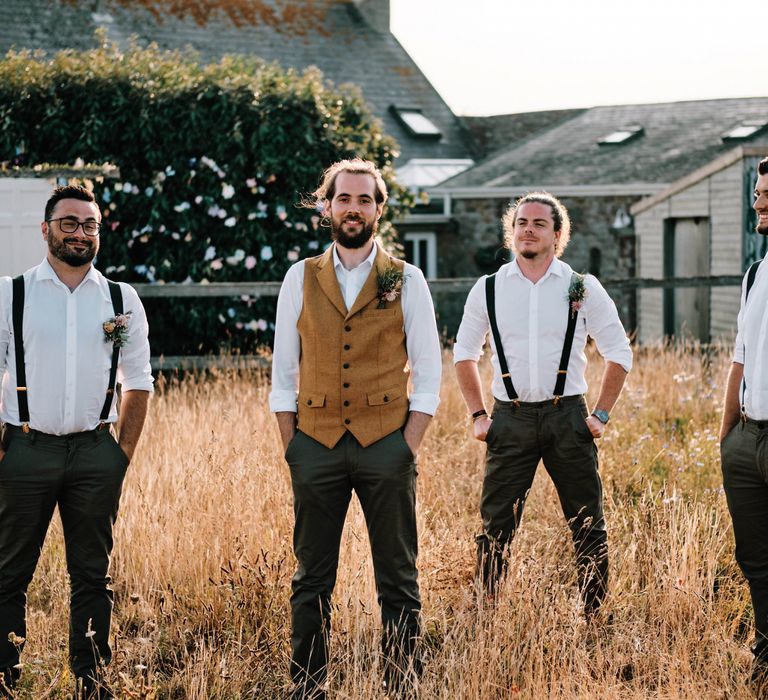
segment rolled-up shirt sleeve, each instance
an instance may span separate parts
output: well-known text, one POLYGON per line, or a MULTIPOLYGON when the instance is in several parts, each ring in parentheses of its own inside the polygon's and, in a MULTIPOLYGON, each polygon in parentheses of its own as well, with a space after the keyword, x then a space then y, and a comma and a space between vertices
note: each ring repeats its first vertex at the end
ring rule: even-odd
POLYGON ((440 402, 439 396, 442 367, 441 348, 437 328, 434 308, 429 288, 421 270, 413 265, 406 265, 406 283, 403 288, 403 296, 402 301, 407 352, 413 386, 413 390, 409 398, 409 410, 434 415, 440 402))
POLYGON ((278 296, 272 364, 272 389, 269 396, 269 404, 271 412, 297 412, 297 403, 299 379, 299 366, 301 346, 297 324, 303 305, 304 260, 292 265, 286 274, 278 296))
POLYGON ((130 319, 128 339, 120 354, 120 360, 118 366, 118 380, 122 386, 122 391, 131 391, 136 390, 153 392, 153 379, 151 371, 150 348, 148 337, 149 329, 145 310, 135 290, 128 284, 120 283, 123 296, 125 313, 130 312, 130 319))
POLYGON ((584 306, 587 333, 595 340, 598 351, 605 360, 620 365, 627 373, 631 370, 633 363, 633 355, 628 338, 619 318, 615 303, 593 275, 586 275, 585 280, 587 294, 584 306))
MULTIPOLYGON (((745 346, 743 332, 743 326, 746 298, 747 273, 746 272, 742 282, 740 307, 737 318, 737 333, 732 361, 744 365, 745 363, 745 346)), ((0 337, 0 345, 2 341, 0 337)))
POLYGON ((478 361, 482 355, 486 337, 490 329, 485 298, 485 276, 478 280, 470 291, 464 307, 464 311, 453 350, 453 358, 454 364, 466 360, 478 361))

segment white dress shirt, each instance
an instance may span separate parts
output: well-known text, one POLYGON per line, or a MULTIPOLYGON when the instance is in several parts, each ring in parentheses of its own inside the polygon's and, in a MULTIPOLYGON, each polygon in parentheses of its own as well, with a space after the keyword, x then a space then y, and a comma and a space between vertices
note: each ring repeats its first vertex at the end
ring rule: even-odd
MULTIPOLYGON (((540 401, 553 398, 566 330, 569 310, 568 293, 573 269, 558 259, 554 259, 544 276, 535 284, 526 278, 515 260, 501 267, 495 277, 496 319, 512 382, 521 401, 540 401)), ((614 303, 594 276, 586 275, 585 280, 586 296, 579 312, 563 395, 578 395, 586 392, 585 370, 588 362, 584 351, 588 335, 595 339, 598 350, 605 359, 621 365, 628 373, 632 365, 632 352, 614 303)), ((479 361, 490 326, 486 303, 484 275, 474 286, 468 296, 454 349, 454 363, 467 360, 479 361)), ((491 336, 493 376, 492 393, 498 400, 509 401, 501 376, 495 344, 491 336)))
POLYGON ((752 288, 749 293, 748 300, 745 305, 746 281, 746 273, 742 285, 741 305, 737 322, 738 326, 733 361, 744 365, 744 378, 747 389, 741 397, 747 416, 755 420, 768 420, 768 359, 765 355, 768 351, 768 270, 765 258, 758 267, 752 288))
MULTIPOLYGON (((414 391, 409 395, 409 410, 434 415, 438 405, 441 375, 441 353, 432 301, 428 286, 421 270, 405 262, 405 283, 402 289, 401 300, 404 318, 404 331, 406 338, 406 348, 414 391)), ((299 380, 300 340, 297 323, 303 307, 304 270, 305 266, 303 259, 289 269, 283 282, 278 299, 272 367, 272 390, 269 397, 270 407, 273 412, 296 412, 299 380)), ((352 307, 372 269, 378 250, 375 243, 370 255, 354 269, 346 270, 333 246, 333 262, 340 289, 348 310, 352 307)))
MULTIPOLYGON (((72 293, 58 277, 46 259, 40 265, 25 272, 25 297, 23 327, 27 393, 31 428, 48 434, 61 435, 94 429, 98 426, 107 391, 113 344, 105 342, 103 323, 114 316, 107 280, 92 266, 80 285, 72 293)), ((124 390, 153 390, 146 315, 136 292, 128 284, 120 283, 125 312, 131 311, 127 343, 121 350, 117 377, 124 390)), ((2 381, 0 392, 0 421, 20 426, 16 385, 16 367, 12 317, 12 279, 4 276, 0 281, 0 374, 2 381)), ((114 398, 108 422, 116 422, 117 416, 114 398)))

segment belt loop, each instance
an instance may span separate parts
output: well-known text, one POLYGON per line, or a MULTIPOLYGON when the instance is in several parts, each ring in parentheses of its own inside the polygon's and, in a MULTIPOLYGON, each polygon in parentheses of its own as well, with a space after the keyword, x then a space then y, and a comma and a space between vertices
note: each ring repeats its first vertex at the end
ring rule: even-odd
POLYGON ((25 424, 22 429, 25 433, 29 435, 29 442, 33 445, 36 439, 36 431, 34 430, 30 430, 28 425, 26 424, 25 424))

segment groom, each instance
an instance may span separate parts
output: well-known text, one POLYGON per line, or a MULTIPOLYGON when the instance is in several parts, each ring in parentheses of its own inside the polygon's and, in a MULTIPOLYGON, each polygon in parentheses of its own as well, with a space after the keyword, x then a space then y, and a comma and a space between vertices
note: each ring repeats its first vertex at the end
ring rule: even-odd
POLYGON ((416 570, 417 542, 415 507, 416 452, 439 401, 441 358, 432 300, 420 269, 389 256, 373 239, 387 199, 387 188, 378 169, 371 162, 357 159, 340 161, 327 169, 314 196, 330 226, 333 243, 324 254, 298 262, 287 273, 278 299, 270 406, 276 416, 292 480, 295 519, 294 550, 299 565, 292 583, 292 658, 293 698, 324 699, 327 670, 331 595, 335 584, 341 535, 352 491, 356 492, 365 517, 372 551, 377 592, 384 628, 385 685, 394 696, 408 692, 420 666, 416 646, 420 630, 420 601, 416 570), (409 369, 414 391, 408 396, 409 369))

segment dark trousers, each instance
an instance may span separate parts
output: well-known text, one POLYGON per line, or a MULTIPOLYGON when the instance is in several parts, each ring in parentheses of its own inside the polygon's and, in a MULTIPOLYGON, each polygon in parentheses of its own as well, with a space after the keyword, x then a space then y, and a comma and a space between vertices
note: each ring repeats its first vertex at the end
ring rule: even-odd
POLYGON ((758 663, 768 665, 768 422, 757 423, 751 420, 737 424, 725 438, 721 446, 721 461, 726 499, 732 520, 736 546, 736 559, 749 584, 755 619, 755 640, 753 651, 758 663))
POLYGON ((128 459, 107 429, 65 436, 53 436, 32 432, 25 434, 18 427, 6 426, 7 453, 0 463, 0 669, 8 669, 19 663, 20 647, 9 642, 9 633, 26 638, 25 608, 27 588, 33 576, 55 507, 59 506, 65 541, 67 567, 71 584, 71 603, 69 637, 70 662, 75 675, 84 677, 95 673, 99 663, 109 663, 111 656, 109 642, 112 602, 108 571, 113 542, 112 533, 128 459))
POLYGON ((533 482, 538 463, 542 460, 556 488, 563 512, 571 530, 577 558, 579 586, 587 613, 596 613, 605 595, 608 577, 607 541, 602 502, 602 488, 598 470, 597 448, 585 421, 587 410, 583 396, 563 397, 558 406, 551 401, 514 405, 496 401, 492 425, 487 438, 486 466, 481 502, 483 533, 478 538, 478 576, 488 592, 494 592, 506 565, 505 551, 520 524, 526 498, 533 482))
POLYGON ((297 432, 286 452, 292 479, 295 518, 294 549, 299 566, 292 582, 292 649, 291 674, 297 689, 295 697, 321 697, 327 671, 331 605, 331 595, 335 584, 342 531, 352 491, 356 492, 365 517, 372 553, 376 586, 384 627, 383 642, 386 680, 395 683, 418 668, 416 644, 420 631, 419 615, 421 606, 417 578, 417 540, 415 506, 415 467, 413 455, 400 431, 396 431, 364 449, 349 432, 330 450, 302 432, 297 432))

